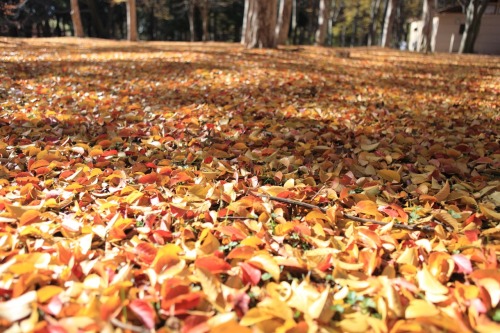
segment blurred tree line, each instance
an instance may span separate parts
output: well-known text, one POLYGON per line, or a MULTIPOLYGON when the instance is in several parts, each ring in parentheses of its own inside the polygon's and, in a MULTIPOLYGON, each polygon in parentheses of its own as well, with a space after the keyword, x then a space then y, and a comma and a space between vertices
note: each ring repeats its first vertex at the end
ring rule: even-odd
POLYGON ((458 4, 462 5, 465 12, 469 4, 486 3, 488 0, 3 0, 0 9, 0 35, 15 37, 83 36, 114 39, 181 41, 216 41, 241 42, 248 47, 274 47, 278 44, 344 46, 376 45, 398 47, 407 39, 409 21, 417 19, 429 20, 434 11, 458 4))

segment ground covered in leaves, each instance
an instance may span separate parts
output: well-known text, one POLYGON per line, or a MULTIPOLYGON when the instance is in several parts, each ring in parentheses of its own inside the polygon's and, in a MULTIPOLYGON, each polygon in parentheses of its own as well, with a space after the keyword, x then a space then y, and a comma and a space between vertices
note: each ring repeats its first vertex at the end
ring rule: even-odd
POLYGON ((72 39, 35 40, 1 39, 0 60, 0 329, 12 332, 317 332, 491 332, 500 330, 499 212, 500 200, 500 58, 483 56, 425 55, 378 49, 353 49, 349 51, 308 47, 250 51, 231 44, 131 43, 72 39))

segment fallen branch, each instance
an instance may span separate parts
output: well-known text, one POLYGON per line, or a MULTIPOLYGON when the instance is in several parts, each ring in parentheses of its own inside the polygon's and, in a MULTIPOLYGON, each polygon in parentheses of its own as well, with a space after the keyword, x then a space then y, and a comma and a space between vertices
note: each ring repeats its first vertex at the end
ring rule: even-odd
POLYGON ((141 327, 125 323, 122 322, 115 318, 112 318, 111 321, 112 324, 117 327, 125 330, 129 330, 134 332, 143 333, 148 333, 152 332, 151 330, 141 327))
MULTIPOLYGON (((268 198, 270 200, 291 204, 304 207, 311 209, 315 209, 319 210, 324 213, 327 212, 325 208, 315 205, 291 199, 283 198, 267 195, 257 193, 256 195, 260 197, 268 198)), ((393 226, 394 228, 406 230, 411 231, 420 231, 428 233, 434 232, 434 228, 427 226, 408 225, 400 223, 394 223, 393 226)), ((343 213, 343 217, 347 219, 364 224, 369 223, 380 225, 386 225, 390 223, 386 222, 383 222, 372 219, 361 218, 343 213)))

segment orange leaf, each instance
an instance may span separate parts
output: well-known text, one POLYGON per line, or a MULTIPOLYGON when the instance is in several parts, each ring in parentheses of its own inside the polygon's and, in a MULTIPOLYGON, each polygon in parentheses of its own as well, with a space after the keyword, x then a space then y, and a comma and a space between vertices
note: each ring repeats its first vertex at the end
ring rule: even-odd
POLYGON ((41 221, 40 220, 41 213, 39 211, 35 210, 29 210, 25 212, 24 212, 20 218, 19 221, 19 223, 21 226, 37 222, 41 221))
POLYGON ((227 236, 230 236, 232 241, 240 241, 246 238, 247 236, 244 232, 237 228, 232 226, 222 226, 216 229, 227 236))
POLYGON ((378 207, 376 203, 370 200, 362 200, 357 203, 353 208, 357 211, 366 215, 369 215, 374 216, 378 218, 382 218, 382 214, 378 211, 378 207))
POLYGON ((227 255, 227 259, 250 259, 255 251, 255 248, 251 246, 240 246, 235 248, 227 255))
POLYGON ((144 175, 138 178, 138 182, 141 184, 151 184, 156 183, 158 179, 158 175, 156 172, 152 172, 152 173, 144 175))
POLYGON ((41 159, 43 160, 38 160, 34 162, 34 163, 30 165, 29 170, 31 171, 37 169, 37 168, 46 167, 50 164, 49 163, 47 160, 41 159))
POLYGON ((230 269, 231 269, 231 265, 227 263, 227 262, 220 258, 215 256, 204 256, 206 257, 202 257, 195 260, 195 266, 201 268, 203 268, 209 271, 214 274, 224 272, 230 269))

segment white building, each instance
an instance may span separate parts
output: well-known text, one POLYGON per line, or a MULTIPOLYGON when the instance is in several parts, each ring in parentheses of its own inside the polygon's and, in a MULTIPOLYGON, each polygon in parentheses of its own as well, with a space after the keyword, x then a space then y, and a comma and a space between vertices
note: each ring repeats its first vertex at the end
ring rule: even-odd
MULTIPOLYGON (((465 26, 465 15, 462 11, 462 6, 454 6, 438 12, 433 21, 433 30, 431 44, 432 52, 458 52, 462 36, 465 26)), ((495 54, 500 55, 500 0, 492 0, 489 4, 485 11, 481 21, 481 24, 474 48, 474 53, 485 54, 495 54)), ((410 23, 408 43, 408 49, 411 51, 417 51, 421 38, 423 21, 414 21, 410 23)))

